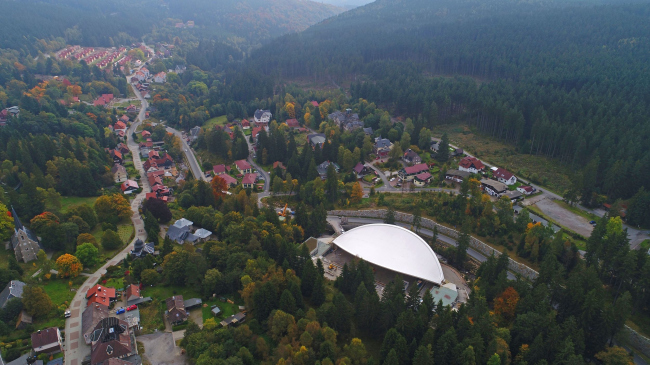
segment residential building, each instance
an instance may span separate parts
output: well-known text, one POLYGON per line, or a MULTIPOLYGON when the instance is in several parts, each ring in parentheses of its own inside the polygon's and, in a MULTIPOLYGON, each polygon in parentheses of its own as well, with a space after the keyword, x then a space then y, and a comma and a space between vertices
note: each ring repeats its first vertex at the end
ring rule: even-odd
POLYGON ((484 191, 488 193, 490 196, 494 196, 499 197, 507 191, 507 186, 503 183, 490 179, 483 179, 480 181, 484 191))
POLYGON ((466 171, 462 171, 454 169, 450 169, 446 171, 445 177, 448 181, 449 180, 459 183, 461 183, 467 178, 471 175, 471 173, 466 171))
POLYGON ((195 243, 199 238, 192 234, 190 230, 190 226, 179 227, 175 225, 171 225, 166 234, 167 238, 168 237, 179 244, 183 244, 185 242, 195 243))
POLYGON ((18 216, 12 206, 12 215, 14 219, 14 234, 13 234, 10 242, 14 252, 17 261, 27 263, 31 261, 37 260, 37 255, 39 250, 42 249, 39 238, 29 229, 23 226, 18 216))
POLYGON ((474 157, 468 157, 470 156, 463 158, 459 163, 459 170, 461 171, 465 171, 476 174, 484 170, 485 166, 481 161, 474 157))
POLYGON ((204 241, 208 239, 212 234, 212 232, 208 230, 202 228, 195 230, 194 234, 200 241, 204 241))
POLYGON ((140 292, 140 288, 139 285, 134 284, 130 284, 127 288, 125 292, 124 297, 126 299, 127 303, 131 301, 139 299, 142 297, 140 292))
POLYGON ((37 331, 37 332, 31 334, 32 350, 37 354, 45 353, 48 354, 54 354, 63 351, 62 337, 60 331, 58 327, 51 327, 46 329, 37 331))
POLYGON ((151 132, 147 131, 148 130, 144 130, 141 132, 141 136, 144 138, 148 138, 151 137, 151 132))
POLYGON ((22 310, 19 315, 16 321, 16 326, 14 327, 18 330, 24 329, 28 326, 32 324, 33 324, 33 320, 31 316, 24 310, 22 310))
POLYGON ((235 326, 245 321, 246 315, 244 312, 240 312, 227 318, 220 322, 220 323, 223 327, 234 326, 235 326))
POLYGON ((116 292, 115 288, 105 287, 97 284, 87 291, 86 297, 88 300, 88 304, 89 306, 94 303, 102 304, 108 307, 112 301, 116 300, 116 292))
POLYGON ((241 174, 248 174, 253 172, 253 170, 250 164, 245 160, 237 160, 239 161, 235 161, 235 163, 236 167, 241 174))
POLYGON ((188 319, 188 313, 186 312, 183 297, 182 295, 177 295, 166 299, 166 307, 167 309, 165 313, 167 320, 168 318, 169 323, 173 325, 182 323, 188 319))
POLYGON ((123 165, 119 164, 116 164, 112 167, 111 172, 113 173, 114 177, 114 181, 117 183, 122 183, 126 181, 128 177, 126 169, 123 165))
POLYGON ((332 166, 333 165, 336 172, 337 174, 340 170, 340 166, 338 164, 328 161, 324 161, 324 162, 317 166, 317 170, 321 178, 321 179, 325 179, 327 176, 327 171, 331 163, 332 166))
POLYGON ((137 182, 133 180, 127 180, 121 185, 121 189, 125 194, 129 194, 134 191, 139 189, 139 186, 137 182))
POLYGON ((327 139, 326 138, 325 134, 319 133, 315 133, 317 134, 311 134, 307 135, 307 138, 312 148, 314 148, 318 147, 322 149, 327 139))
POLYGON ((243 128, 245 130, 250 129, 250 123, 247 119, 243 119, 240 124, 241 124, 242 130, 243 128))
POLYGON ((257 180, 257 174, 251 173, 247 173, 242 180, 242 184, 243 188, 248 189, 253 189, 255 184, 257 180))
POLYGON ((319 106, 319 103, 316 101, 311 101, 310 103, 316 108, 320 107, 319 106))
MULTIPOLYGON (((131 256, 135 258, 140 258, 144 257, 149 254, 154 255, 156 254, 155 250, 155 246, 153 242, 145 243, 139 238, 134 244, 134 248, 130 251, 131 256)), ((162 200, 166 202, 166 199, 160 199, 162 200)))
POLYGON ((270 122, 272 117, 272 113, 268 110, 263 110, 259 109, 255 111, 254 116, 254 120, 257 126, 267 126, 270 122))
POLYGON ((405 152, 403 156, 403 160, 408 164, 411 165, 418 164, 422 162, 421 158, 416 152, 409 148, 405 152))
POLYGON ((181 218, 174 223, 173 226, 180 228, 191 227, 193 224, 193 222, 187 219, 183 218, 181 218))
POLYGON ((158 83, 165 83, 166 81, 166 73, 164 72, 160 72, 154 76, 153 81, 153 82, 158 83))
POLYGON ((346 109, 346 112, 337 111, 333 113, 328 115, 328 118, 336 123, 340 127, 348 131, 354 130, 359 128, 363 128, 364 124, 363 122, 359 120, 359 117, 357 113, 352 113, 352 109, 346 109))
POLYGON ((273 164, 273 168, 274 170, 280 168, 282 170, 286 170, 286 168, 282 162, 280 161, 275 161, 273 164))
POLYGON ((91 354, 90 365, 103 365, 110 359, 124 359, 130 356, 137 354, 137 350, 135 344, 135 336, 129 330, 128 323, 115 317, 110 317, 102 319, 96 326, 92 333, 91 342, 91 354))
POLYGON ((121 152, 117 150, 110 150, 110 153, 109 153, 112 159, 114 164, 123 164, 124 158, 121 152))
POLYGON ((389 154, 393 147, 393 144, 388 139, 380 137, 375 138, 375 142, 373 151, 377 156, 381 158, 385 157, 389 154))
POLYGON ((415 175, 414 180, 415 185, 419 187, 422 187, 427 185, 431 182, 432 176, 429 172, 424 172, 417 175, 415 175))
POLYGON ((290 119, 286 120, 286 123, 288 127, 293 128, 300 128, 300 125, 297 119, 293 118, 294 119, 290 119))
POLYGON ((108 306, 103 305, 95 303, 94 304, 88 305, 82 313, 82 333, 86 344, 89 345, 91 344, 91 340, 92 334, 95 328, 99 322, 105 318, 109 317, 109 311, 108 306))
POLYGON ((517 191, 518 191, 525 195, 529 195, 535 192, 536 189, 531 186, 522 186, 524 185, 517 187, 517 191))
POLYGON ((510 172, 504 169, 500 168, 497 168, 493 173, 493 177, 495 177, 498 181, 503 183, 507 185, 511 185, 516 184, 517 180, 516 176, 510 172))
POLYGON ((501 195, 507 197, 512 201, 510 202, 514 203, 524 198, 524 196, 521 192, 517 190, 512 190, 514 191, 507 190, 501 195))
POLYGON ((353 168, 353 170, 354 172, 359 179, 371 172, 371 169, 369 168, 365 165, 360 162, 353 168))
POLYGON ((425 172, 429 172, 429 166, 425 163, 415 165, 406 167, 402 169, 398 172, 398 176, 405 181, 409 181, 413 180, 415 176, 421 174, 425 172))
POLYGON ((364 134, 367 135, 372 135, 374 133, 372 128, 370 127, 365 127, 367 128, 363 128, 364 134))
POLYGON ((229 187, 233 187, 237 185, 238 183, 237 179, 227 174, 218 175, 227 182, 226 183, 229 187))
POLYGON ((214 165, 213 168, 213 172, 215 176, 226 174, 226 166, 223 164, 219 164, 221 165, 214 165))
POLYGON ((5 307, 8 301, 14 298, 22 299, 23 288, 26 284, 20 281, 16 280, 11 280, 7 285, 0 294, 0 309, 5 307))

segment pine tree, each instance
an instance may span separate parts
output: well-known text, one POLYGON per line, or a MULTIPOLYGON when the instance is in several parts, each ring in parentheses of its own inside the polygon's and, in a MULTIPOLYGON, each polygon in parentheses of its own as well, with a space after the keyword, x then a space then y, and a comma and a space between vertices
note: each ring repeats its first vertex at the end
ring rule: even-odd
POLYGON ((314 284, 313 290, 311 296, 311 301, 314 306, 318 306, 322 305, 325 301, 326 297, 324 279, 322 276, 318 276, 314 284))
POLYGON ((412 365, 433 365, 433 361, 431 347, 419 346, 415 352, 412 363, 412 365))
POLYGON ((396 221, 395 216, 395 211, 391 204, 390 206, 389 204, 386 214, 386 215, 384 219, 384 223, 389 224, 395 224, 396 221))
POLYGON ((435 158, 442 162, 446 162, 448 161, 450 156, 449 151, 449 144, 447 132, 442 135, 441 141, 439 142, 439 146, 438 151, 435 158))
POLYGON ((285 289, 282 293, 280 298, 279 305, 279 309, 285 312, 290 314, 294 314, 297 308, 296 307, 296 302, 292 294, 289 290, 285 289))

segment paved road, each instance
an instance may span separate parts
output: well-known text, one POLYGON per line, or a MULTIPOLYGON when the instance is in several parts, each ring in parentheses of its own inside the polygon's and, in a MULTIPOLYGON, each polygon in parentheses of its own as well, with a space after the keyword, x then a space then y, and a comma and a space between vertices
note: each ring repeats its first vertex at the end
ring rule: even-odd
POLYGON ((127 144, 132 154, 135 167, 140 172, 142 192, 135 196, 131 203, 131 207, 133 214, 131 219, 135 229, 135 237, 129 245, 95 272, 90 275, 74 296, 70 306, 71 312, 71 317, 67 319, 65 329, 66 336, 65 349, 65 365, 81 365, 84 358, 90 354, 90 347, 84 343, 81 324, 81 315, 86 306, 85 293, 100 280, 102 274, 105 274, 107 267, 119 264, 129 253, 132 250, 134 242, 138 239, 146 239, 146 234, 144 230, 144 225, 139 213, 139 208, 149 188, 148 182, 142 163, 139 152, 139 146, 132 138, 132 134, 145 117, 145 102, 143 98, 143 106, 137 120, 132 124, 127 133, 127 144))
POLYGON ((181 146, 188 162, 189 162, 190 168, 195 179, 201 179, 205 181, 210 182, 210 178, 209 180, 202 171, 194 153, 190 146, 187 143, 183 136, 182 132, 170 127, 166 127, 167 132, 174 133, 181 141, 181 146))
MULTIPOLYGON (((383 223, 382 219, 369 218, 347 217, 349 224, 362 225, 377 223, 383 223)), ((486 256, 470 247, 467 249, 467 254, 480 262, 484 262, 487 260, 486 256)), ((455 247, 457 246, 456 240, 450 237, 445 236, 439 233, 438 236, 438 240, 442 241, 455 247)), ((334 226, 336 232, 338 233, 341 231, 340 226, 340 220, 338 216, 334 216, 328 215, 327 220, 330 223, 338 224, 338 227, 334 226)), ((433 236, 433 231, 421 227, 419 234, 424 236, 431 237, 433 236)), ((406 223, 397 222, 396 225, 409 229, 411 229, 411 225, 406 223)), ((516 276, 512 273, 508 271, 508 279, 515 280, 516 276)))
MULTIPOLYGON (((255 151, 249 137, 245 135, 245 139, 247 143, 249 151, 248 161, 262 176, 265 182, 263 192, 258 193, 258 207, 262 208, 264 204, 262 203, 262 199, 266 197, 270 196, 270 175, 256 163, 253 157, 255 153, 255 151)), ((238 125, 238 129, 239 127, 243 134, 243 131, 241 125, 238 125)))

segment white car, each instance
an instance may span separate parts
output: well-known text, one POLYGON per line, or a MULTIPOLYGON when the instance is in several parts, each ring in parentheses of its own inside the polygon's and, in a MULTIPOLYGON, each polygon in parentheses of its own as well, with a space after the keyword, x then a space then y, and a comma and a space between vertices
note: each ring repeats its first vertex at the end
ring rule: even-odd
POLYGON ((64 317, 66 318, 70 318, 71 316, 71 311, 72 310, 68 309, 64 312, 64 317))

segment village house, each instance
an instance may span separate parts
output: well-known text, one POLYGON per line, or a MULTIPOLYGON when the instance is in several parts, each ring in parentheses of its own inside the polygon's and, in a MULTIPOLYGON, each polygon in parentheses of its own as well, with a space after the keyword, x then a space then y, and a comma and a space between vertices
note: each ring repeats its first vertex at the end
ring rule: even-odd
POLYGON ((248 189, 252 189, 257 180, 257 174, 251 173, 247 173, 242 180, 242 184, 243 188, 248 189))
POLYGON ((510 172, 506 170, 501 168, 497 168, 497 169, 493 171, 493 175, 497 180, 498 181, 503 183, 507 185, 511 185, 516 184, 517 180, 516 176, 510 172))
POLYGON ((174 325, 182 323, 188 319, 188 313, 186 312, 183 297, 182 295, 177 295, 166 299, 166 307, 167 309, 165 313, 166 317, 170 324, 174 325))
POLYGON ((14 233, 12 236, 10 243, 14 251, 15 257, 17 261, 27 263, 31 261, 37 260, 37 255, 39 250, 42 249, 39 238, 29 229, 23 226, 18 216, 12 206, 12 216, 14 219, 14 233))
POLYGON ((474 157, 468 157, 470 156, 463 158, 459 163, 459 170, 461 171, 465 171, 476 174, 484 170, 485 166, 481 161, 474 157))
POLYGON ((421 158, 416 152, 409 148, 410 149, 407 149, 403 156, 403 160, 408 164, 411 165, 418 164, 422 162, 421 158))
POLYGON ((144 130, 141 132, 141 136, 144 138, 150 138, 151 136, 151 132, 146 130, 144 130))
POLYGON ((123 164, 124 158, 121 152, 117 150, 110 150, 110 153, 109 153, 112 159, 114 164, 123 164))
POLYGON ((111 171, 113 174, 115 183, 122 183, 126 181, 128 177, 126 169, 123 165, 119 164, 115 164, 112 168, 111 171))
POLYGON ((125 291, 124 298, 126 299, 127 303, 141 298, 140 288, 138 285, 134 284, 130 284, 125 291))
POLYGON ((225 180, 225 181, 228 186, 229 187, 233 187, 237 185, 238 183, 237 179, 236 179, 228 174, 223 174, 218 176, 220 177, 225 180))
POLYGON ((166 81, 166 73, 164 72, 159 72, 154 76, 153 81, 156 83, 165 83, 166 81))
POLYGON ((238 170, 241 174, 248 174, 253 172, 253 170, 250 164, 245 160, 237 160, 236 162, 235 160, 235 165, 238 170))
POLYGON ((461 183, 467 178, 471 175, 471 173, 466 171, 462 171, 454 169, 450 169, 446 171, 445 177, 446 179, 457 183, 461 183))
POLYGON ((130 120, 130 119, 127 115, 123 115, 118 119, 124 123, 128 123, 130 120))
POLYGON ((267 126, 270 122, 272 117, 272 113, 268 110, 263 110, 259 109, 255 111, 254 116, 254 122, 255 122, 257 126, 261 126, 263 127, 267 126))
POLYGON ((317 166, 317 170, 322 180, 326 179, 327 175, 327 171, 330 165, 333 165, 336 173, 340 172, 340 166, 336 163, 334 163, 329 161, 325 161, 317 166))
POLYGON ((142 258, 148 255, 156 255, 155 246, 153 242, 145 243, 139 238, 134 244, 134 248, 130 251, 130 255, 134 258, 142 258))
POLYGON ((381 158, 387 157, 393 147, 393 144, 388 139, 380 137, 375 138, 375 142, 373 150, 374 154, 381 158))
POLYGON ((529 195, 535 192, 536 189, 531 186, 523 185, 518 187, 517 186, 517 191, 518 191, 525 195, 529 195))
POLYGON ((514 190, 513 191, 507 190, 501 195, 508 197, 513 204, 519 200, 523 199, 524 197, 522 193, 520 191, 514 190))
POLYGON ((122 192, 126 194, 129 194, 134 191, 139 189, 139 186, 137 182, 133 180, 129 180, 127 179, 123 184, 122 182, 121 188, 122 192))
POLYGON ((429 172, 424 172, 414 176, 414 184, 419 187, 422 187, 427 185, 431 182, 432 176, 429 172))
POLYGON ((286 170, 286 168, 282 162, 280 161, 275 161, 273 164, 273 169, 275 170, 279 168, 282 170, 286 170))
POLYGON ((118 143, 115 149, 120 152, 124 155, 130 152, 129 148, 123 143, 118 143))
POLYGON ((359 120, 359 117, 357 113, 352 113, 352 109, 346 109, 346 112, 337 111, 328 115, 328 119, 333 121, 340 127, 347 131, 351 131, 359 128, 363 128, 364 124, 363 122, 359 120))
POLYGON ((90 365, 102 365, 107 363, 111 359, 125 359, 137 353, 136 347, 134 343, 135 337, 131 335, 127 322, 114 317, 103 318, 96 326, 92 333, 91 344, 91 348, 90 365))
POLYGON ((55 354, 63 351, 63 347, 61 333, 58 327, 51 327, 43 330, 39 330, 36 332, 31 334, 32 350, 37 354, 45 353, 48 354, 55 354))
POLYGON ((373 135, 374 132, 372 128, 370 127, 365 127, 367 128, 363 128, 364 133, 365 135, 369 135, 369 136, 373 135))
POLYGON ((98 284, 89 289, 86 295, 87 303, 89 306, 94 303, 100 304, 104 305, 108 307, 112 301, 116 300, 116 292, 115 288, 111 288, 102 286, 98 284))
POLYGON ((398 172, 398 176, 404 181, 409 181, 413 180, 415 176, 429 171, 429 167, 426 163, 423 163, 412 166, 409 166, 402 169, 398 172))
POLYGON ((224 327, 235 326, 245 321, 246 315, 244 312, 240 312, 227 318, 220 322, 220 324, 224 327))
POLYGON ((353 170, 358 179, 360 179, 371 172, 371 169, 369 168, 365 165, 360 162, 353 168, 353 170))
POLYGON ((243 128, 245 130, 250 129, 250 123, 247 119, 243 119, 240 124, 241 124, 242 130, 243 128))
POLYGON ((307 135, 307 138, 312 148, 316 148, 317 147, 322 149, 327 140, 325 134, 321 133, 314 133, 316 134, 311 134, 307 135))
POLYGON ((483 179, 480 181, 483 189, 486 192, 491 196, 499 197, 507 191, 507 186, 503 183, 490 179, 483 179))
POLYGON ((297 119, 293 118, 294 119, 290 119, 286 120, 286 123, 289 128, 300 128, 300 127, 299 123, 297 119))
POLYGON ((109 310, 107 306, 95 303, 86 307, 86 308, 82 313, 82 333, 86 344, 89 345, 91 344, 91 336, 94 329, 99 322, 105 318, 109 317, 109 310))
POLYGON ((11 280, 6 286, 0 294, 0 309, 4 308, 9 300, 16 298, 22 299, 23 288, 26 284, 23 282, 16 280, 11 280))
POLYGON ((221 165, 214 165, 213 168, 213 172, 215 176, 221 175, 226 173, 226 166, 223 164, 219 164, 221 165))

